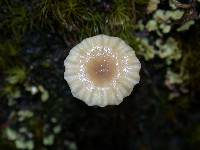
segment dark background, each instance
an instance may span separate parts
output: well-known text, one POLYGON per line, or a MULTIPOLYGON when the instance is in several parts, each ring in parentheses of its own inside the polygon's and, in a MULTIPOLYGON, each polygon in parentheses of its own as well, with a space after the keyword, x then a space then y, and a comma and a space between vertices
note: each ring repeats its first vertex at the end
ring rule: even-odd
MULTIPOLYGON (((144 29, 142 31, 138 29, 138 23, 142 20, 144 24, 153 18, 153 13, 147 13, 148 0, 138 0, 134 1, 128 0, 89 0, 85 1, 77 0, 35 0, 31 1, 21 0, 0 0, 0 97, 0 150, 7 150, 26 149, 47 150, 131 150, 196 150, 200 148, 200 126, 199 87, 200 72, 199 68, 200 62, 200 24, 199 20, 187 12, 194 11, 198 16, 199 4, 197 1, 192 8, 187 9, 177 8, 183 11, 186 15, 177 21, 168 23, 172 28, 169 33, 158 36, 156 31, 151 33, 144 29), (95 106, 89 107, 81 101, 73 97, 67 83, 63 78, 64 74, 64 65, 63 63, 71 48, 87 37, 96 35, 103 34, 120 37, 132 46, 140 60, 142 65, 140 73, 141 79, 139 84, 135 86, 131 95, 125 98, 123 102, 117 106, 107 106, 103 108, 95 106), (147 37, 152 44, 156 37, 163 40, 173 36, 178 42, 178 47, 182 50, 181 58, 168 65, 165 58, 157 56, 150 59, 145 59, 148 53, 139 49, 141 44, 136 38, 147 37), (177 72, 181 72, 180 82, 168 83, 167 72, 168 68, 177 72), (183 32, 177 32, 176 29, 190 19, 196 23, 187 30, 183 32)), ((171 10, 171 8, 168 1, 162 0, 156 9, 171 10)), ((193 1, 186 1, 190 4, 193 1)))

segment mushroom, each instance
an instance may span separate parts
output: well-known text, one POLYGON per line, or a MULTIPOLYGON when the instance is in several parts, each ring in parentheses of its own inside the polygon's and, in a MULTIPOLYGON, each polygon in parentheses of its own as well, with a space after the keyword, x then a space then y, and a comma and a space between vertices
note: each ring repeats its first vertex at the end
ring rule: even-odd
POLYGON ((96 105, 102 107, 109 105, 116 105, 120 104, 123 100, 123 98, 129 96, 132 91, 134 86, 138 83, 140 78, 139 73, 141 65, 134 52, 132 48, 124 42, 124 41, 117 37, 113 37, 105 35, 99 35, 84 39, 83 41, 71 49, 69 54, 66 58, 64 62, 65 70, 64 74, 64 78, 68 83, 71 90, 73 96, 83 101, 90 106, 96 105))

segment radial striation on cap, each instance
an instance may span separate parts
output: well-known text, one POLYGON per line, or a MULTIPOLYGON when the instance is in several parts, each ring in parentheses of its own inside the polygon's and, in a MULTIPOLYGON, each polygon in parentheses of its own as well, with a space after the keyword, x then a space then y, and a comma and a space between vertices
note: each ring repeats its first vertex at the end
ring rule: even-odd
POLYGON ((134 52, 132 48, 124 42, 124 41, 117 37, 113 37, 105 35, 99 35, 84 39, 82 42, 71 49, 69 54, 66 58, 64 62, 65 69, 64 76, 70 87, 73 96, 83 101, 88 105, 91 106, 95 105, 103 107, 107 105, 116 105, 120 104, 123 100, 123 98, 129 96, 132 91, 134 86, 138 83, 140 78, 139 73, 141 65, 134 52))

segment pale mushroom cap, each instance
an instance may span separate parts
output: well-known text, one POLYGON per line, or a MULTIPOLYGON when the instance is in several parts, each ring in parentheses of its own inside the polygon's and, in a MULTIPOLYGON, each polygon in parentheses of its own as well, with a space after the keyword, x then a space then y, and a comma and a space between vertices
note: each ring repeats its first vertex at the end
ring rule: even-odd
POLYGON ((124 97, 126 97, 131 94, 134 86, 138 83, 140 78, 139 73, 141 66, 140 62, 135 55, 135 53, 131 47, 127 45, 124 41, 117 37, 112 37, 105 35, 99 35, 84 39, 81 43, 72 48, 69 54, 64 62, 65 68, 64 78, 68 83, 70 87, 73 96, 83 101, 90 106, 97 105, 103 107, 107 105, 117 105, 122 102, 124 97))

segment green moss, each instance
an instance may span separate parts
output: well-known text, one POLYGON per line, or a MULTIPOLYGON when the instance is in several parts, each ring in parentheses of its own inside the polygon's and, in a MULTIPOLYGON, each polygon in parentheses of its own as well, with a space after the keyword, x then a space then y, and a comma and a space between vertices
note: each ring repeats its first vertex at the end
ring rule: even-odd
POLYGON ((1 43, 0 41, 0 67, 3 71, 4 70, 8 69, 8 67, 12 67, 17 64, 19 63, 19 59, 17 59, 19 55, 19 53, 21 49, 20 43, 16 42, 17 41, 8 40, 4 40, 3 42, 3 39, 1 43))
POLYGON ((8 35, 3 36, 5 37, 8 36, 13 39, 17 41, 19 41, 20 40, 27 29, 29 24, 30 24, 30 14, 27 8, 27 7, 24 6, 23 3, 19 2, 15 2, 7 0, 5 0, 1 3, 3 3, 1 7, 3 7, 0 9, 4 9, 4 13, 2 15, 4 16, 0 16, 1 17, 2 17, 0 24, 0 29, 5 31, 3 33, 8 35))
POLYGON ((200 88, 199 82, 200 76, 200 70, 198 69, 200 65, 200 51, 196 50, 192 50, 192 51, 187 52, 184 56, 182 63, 182 67, 181 65, 184 74, 188 74, 189 78, 189 80, 187 80, 187 84, 189 84, 192 88, 196 88, 196 89, 200 88))
POLYGON ((10 68, 7 72, 7 81, 11 84, 23 83, 25 80, 27 76, 27 72, 26 72, 25 68, 17 66, 13 67, 15 68, 10 68))

